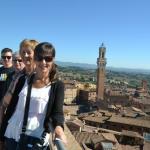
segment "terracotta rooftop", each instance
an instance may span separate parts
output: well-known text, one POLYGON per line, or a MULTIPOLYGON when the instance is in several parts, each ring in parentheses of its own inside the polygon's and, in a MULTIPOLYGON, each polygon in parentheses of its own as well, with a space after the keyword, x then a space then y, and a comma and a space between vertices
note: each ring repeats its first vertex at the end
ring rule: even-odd
POLYGON ((136 146, 125 145, 121 145, 122 150, 140 150, 140 147, 138 145, 136 146))
POLYGON ((80 143, 91 143, 91 138, 92 138, 96 135, 98 135, 96 133, 92 133, 84 132, 75 131, 74 133, 73 131, 73 134, 76 140, 80 143))
POLYGON ((141 139, 143 139, 143 135, 142 137, 139 133, 131 131, 126 130, 122 130, 122 132, 120 132, 116 131, 103 128, 99 128, 91 126, 85 125, 83 129, 81 130, 87 132, 91 132, 95 133, 93 132, 97 133, 95 132, 100 133, 110 133, 114 135, 125 136, 133 137, 137 137, 141 139))
POLYGON ((141 119, 136 119, 124 117, 117 116, 113 116, 108 120, 106 121, 111 122, 112 122, 124 124, 136 126, 148 128, 150 128, 150 121, 148 120, 144 120, 144 121, 141 119))
POLYGON ((114 143, 117 143, 118 142, 114 135, 111 133, 101 133, 105 140, 108 140, 114 143))
POLYGON ((97 133, 99 134, 94 133, 82 132, 75 131, 74 133, 73 131, 73 134, 78 142, 82 145, 84 144, 82 143, 90 144, 92 142, 94 144, 101 142, 110 142, 116 144, 114 145, 117 149, 115 150, 122 150, 122 149, 119 144, 117 140, 113 134, 111 133, 97 133), (121 148, 118 148, 119 147, 121 148))
POLYGON ((144 145, 144 149, 142 150, 150 150, 150 142, 145 142, 144 145))
POLYGON ((115 113, 111 112, 110 112, 106 110, 100 110, 98 111, 104 115, 102 116, 109 116, 107 117, 113 116, 111 115, 115 113))
POLYGON ((82 126, 81 127, 83 126, 83 121, 79 120, 80 119, 76 119, 74 120, 70 120, 66 122, 66 124, 70 124, 70 123, 74 124, 78 126, 82 126))
POLYGON ((96 144, 100 142, 105 141, 105 138, 101 135, 103 134, 98 134, 100 135, 94 135, 91 139, 92 143, 96 144))
POLYGON ((94 133, 82 132, 77 131, 73 132, 73 134, 79 143, 89 143, 91 142, 91 138, 96 144, 98 140, 99 142, 102 141, 110 141, 114 143, 117 143, 118 142, 114 135, 111 133, 100 133, 96 134, 98 133, 94 133))
POLYGON ((141 98, 143 99, 139 98, 133 98, 133 101, 138 102, 143 104, 147 104, 150 105, 150 98, 141 98))
POLYGON ((108 120, 108 117, 99 117, 95 116, 97 117, 88 116, 82 119, 86 121, 91 121, 99 123, 104 123, 107 118, 108 120))
POLYGON ((127 130, 122 130, 122 135, 124 135, 132 137, 137 137, 141 139, 144 139, 143 136, 142 137, 139 133, 127 130))

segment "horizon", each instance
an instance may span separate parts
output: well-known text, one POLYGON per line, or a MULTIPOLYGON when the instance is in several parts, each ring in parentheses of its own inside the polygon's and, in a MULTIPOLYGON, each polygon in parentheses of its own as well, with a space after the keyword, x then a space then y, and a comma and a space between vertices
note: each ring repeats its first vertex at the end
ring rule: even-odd
MULTIPOLYGON (((141 70, 146 71, 150 71, 150 69, 136 68, 129 68, 121 67, 107 66, 106 64, 106 70, 108 68, 121 69, 127 69, 136 70, 140 70, 143 71, 141 70)), ((74 62, 62 61, 56 60, 56 62, 65 63, 79 64, 86 65, 93 65, 91 66, 96 67, 98 66, 96 64, 82 63, 74 62)), ((75 66, 70 66, 73 67, 77 67, 75 66)), ((1 63, 0 66, 2 66, 1 63)), ((81 66, 81 68, 82 68, 82 67, 81 66)), ((97 68, 95 68, 95 69, 96 69, 97 68)))
MULTIPOLYGON (((121 69, 127 69, 131 70, 129 69, 134 70, 142 70, 140 71, 144 70, 142 71, 146 70, 144 71, 150 71, 150 69, 140 68, 133 68, 121 67, 107 66, 106 64, 106 70, 108 68, 121 69)), ((81 63, 79 62, 75 62, 61 61, 57 60, 56 62, 63 63, 71 63, 75 65, 75 66, 70 66, 72 67, 76 67, 76 63, 77 64, 86 65, 92 65, 93 67, 97 67, 97 64, 81 63)))
POLYGON ((107 66, 111 66, 119 68, 131 68, 138 69, 140 68, 150 70, 150 47, 149 43, 150 35, 150 8, 149 10, 150 0, 131 0, 133 1, 128 0, 124 1, 116 0, 113 1, 103 0, 88 1, 84 0, 68 1, 70 0, 58 1, 59 0, 51 1, 47 0, 41 1, 30 0, 22 1, 16 0, 12 1, 6 0, 1 2, 0 9, 1 26, 0 27, 0 50, 6 47, 12 48, 15 51, 19 49, 19 43, 24 39, 35 39, 42 42, 45 41, 52 42, 56 49, 56 60, 67 62, 75 62, 92 64, 96 64, 99 53, 99 48, 103 42, 107 50, 106 51, 107 66))

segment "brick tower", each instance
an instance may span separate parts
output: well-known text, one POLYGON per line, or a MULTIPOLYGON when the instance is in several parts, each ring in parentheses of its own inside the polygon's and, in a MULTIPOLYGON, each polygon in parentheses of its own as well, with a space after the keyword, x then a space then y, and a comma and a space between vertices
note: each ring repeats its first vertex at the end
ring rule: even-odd
POLYGON ((145 91, 147 91, 147 81, 146 80, 142 80, 142 89, 145 91))
POLYGON ((105 57, 106 49, 103 43, 102 43, 101 47, 99 49, 99 58, 97 58, 97 100, 103 100, 104 98, 104 86, 105 80, 106 64, 106 59, 105 57))

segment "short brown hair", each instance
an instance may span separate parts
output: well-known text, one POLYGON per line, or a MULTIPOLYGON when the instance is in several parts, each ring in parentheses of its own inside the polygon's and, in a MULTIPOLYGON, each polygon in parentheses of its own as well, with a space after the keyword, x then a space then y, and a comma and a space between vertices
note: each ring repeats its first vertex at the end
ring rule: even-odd
POLYGON ((5 48, 1 50, 1 56, 5 53, 9 52, 12 53, 13 52, 12 49, 8 48, 5 48))

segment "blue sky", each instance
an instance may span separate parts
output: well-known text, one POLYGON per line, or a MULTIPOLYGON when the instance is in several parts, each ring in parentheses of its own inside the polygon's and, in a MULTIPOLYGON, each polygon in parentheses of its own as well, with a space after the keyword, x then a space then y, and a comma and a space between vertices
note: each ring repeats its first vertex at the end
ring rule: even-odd
POLYGON ((20 41, 26 38, 36 39, 39 41, 47 41, 53 43, 56 49, 56 60, 63 61, 86 63, 95 64, 98 56, 98 49, 103 41, 107 49, 106 54, 107 62, 107 66, 150 69, 150 8, 149 10, 150 0, 27 0, 23 1, 19 0, 2 0, 0 4, 0 48, 9 47, 14 50, 18 50, 20 41))

